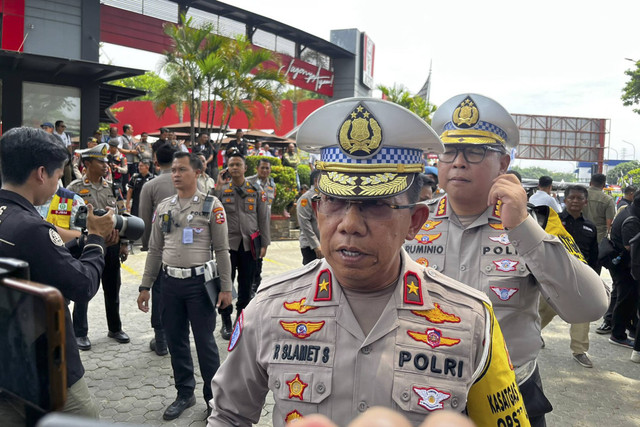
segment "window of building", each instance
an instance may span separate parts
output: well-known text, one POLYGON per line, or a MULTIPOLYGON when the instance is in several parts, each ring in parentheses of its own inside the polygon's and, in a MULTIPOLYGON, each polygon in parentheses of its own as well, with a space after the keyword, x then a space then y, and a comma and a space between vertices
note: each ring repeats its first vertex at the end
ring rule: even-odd
POLYGON ((44 122, 49 122, 54 123, 58 120, 63 120, 67 126, 66 130, 71 136, 79 135, 81 114, 80 103, 81 89, 72 87, 29 82, 24 81, 23 84, 23 117, 22 126, 38 127, 44 122))

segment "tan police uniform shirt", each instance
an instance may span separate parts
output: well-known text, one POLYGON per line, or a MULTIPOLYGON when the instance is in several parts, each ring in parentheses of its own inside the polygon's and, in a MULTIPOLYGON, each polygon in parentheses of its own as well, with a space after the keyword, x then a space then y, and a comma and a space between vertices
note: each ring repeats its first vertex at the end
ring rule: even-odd
POLYGON ((242 186, 244 197, 240 195, 231 182, 216 188, 215 194, 219 198, 223 205, 227 215, 229 235, 229 247, 233 250, 237 250, 242 244, 245 251, 250 251, 251 240, 250 236, 259 229, 261 237, 261 244, 265 249, 270 243, 270 220, 267 195, 260 190, 246 179, 242 186))
POLYGON ((159 203, 166 198, 176 194, 176 190, 173 184, 170 169, 165 170, 161 170, 158 176, 144 185, 141 192, 140 197, 139 216, 145 223, 145 230, 142 239, 142 246, 146 248, 149 244, 149 240, 151 232, 152 217, 159 203))
POLYGON ((491 419, 489 402, 494 394, 506 388, 515 392, 512 404, 494 412, 503 418, 515 411, 523 425, 528 425, 515 380, 507 358, 505 345, 499 332, 486 297, 479 292, 452 280, 431 269, 422 268, 401 251, 402 267, 396 287, 378 321, 366 337, 363 333, 329 264, 324 260, 317 260, 304 267, 263 283, 256 296, 239 317, 229 344, 229 355, 212 381, 212 414, 208 420, 208 426, 247 426, 259 420, 266 394, 270 389, 274 394, 273 426, 280 426, 297 417, 318 413, 325 415, 342 427, 371 406, 383 406, 399 411, 417 426, 433 410, 446 409, 461 412, 469 405, 483 405, 484 413, 475 419, 491 419), (474 384, 482 384, 481 376, 502 379, 491 386, 485 395, 469 394, 474 384), (500 367, 501 373, 483 375, 490 369, 500 367))
POLYGON ((265 193, 267 197, 267 203, 270 210, 276 195, 276 186, 275 182, 272 177, 269 176, 266 182, 262 182, 257 174, 246 178, 249 182, 253 183, 255 187, 259 189, 265 193))
POLYGON ((77 179, 71 182, 67 187, 67 189, 77 194, 84 200, 85 204, 92 204, 94 209, 103 209, 112 208, 117 209, 116 202, 116 198, 113 193, 112 187, 109 182, 102 178, 100 184, 93 184, 84 174, 81 179, 77 179))
POLYGON ((313 249, 320 247, 319 234, 317 219, 313 209, 313 203, 312 198, 319 193, 317 193, 315 186, 313 186, 300 197, 296 203, 297 205, 297 212, 298 222, 300 226, 300 233, 299 240, 301 249, 307 247, 313 249))
POLYGON ((535 361, 542 344, 538 311, 538 302, 540 293, 567 323, 579 323, 598 319, 606 310, 607 296, 603 282, 593 270, 568 252, 558 238, 546 233, 531 216, 516 228, 506 231, 502 225, 498 208, 490 207, 466 228, 461 225, 445 195, 435 206, 435 210, 412 241, 407 241, 404 247, 411 258, 423 265, 431 267, 486 294, 493 304, 496 316, 501 326, 514 366, 520 367, 535 361))
POLYGON ((215 252, 215 257, 221 280, 221 291, 231 291, 231 267, 227 231, 227 222, 225 212, 219 200, 214 197, 214 202, 210 211, 202 213, 206 195, 198 190, 193 197, 185 201, 180 199, 175 195, 162 201, 156 210, 152 224, 152 230, 148 254, 141 286, 151 288, 162 265, 184 268, 201 266, 211 259, 211 246, 215 252), (171 212, 170 227, 169 233, 162 230, 167 212, 171 212))

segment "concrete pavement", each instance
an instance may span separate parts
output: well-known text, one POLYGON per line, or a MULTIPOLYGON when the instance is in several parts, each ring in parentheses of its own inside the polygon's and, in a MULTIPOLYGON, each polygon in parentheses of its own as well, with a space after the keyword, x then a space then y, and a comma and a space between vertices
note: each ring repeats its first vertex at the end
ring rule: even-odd
MULTIPOLYGON (((131 344, 119 344, 108 337, 101 290, 89 306, 89 335, 94 348, 81 353, 89 386, 97 401, 102 420, 139 424, 173 426, 203 426, 206 413, 199 373, 196 392, 197 404, 184 412, 180 418, 171 422, 162 421, 163 410, 176 398, 169 356, 159 357, 149 350, 149 342, 153 335, 150 323, 150 315, 137 310, 136 299, 146 256, 135 247, 135 254, 130 257, 122 271, 121 310, 123 328, 131 337, 131 344)), ((584 368, 572 360, 569 348, 569 326, 557 317, 542 333, 547 347, 541 351, 539 361, 545 389, 555 409, 547 418, 548 426, 592 426, 601 425, 624 426, 640 426, 640 366, 629 360, 631 350, 609 344, 606 337, 594 333, 599 321, 591 324, 591 348, 589 352, 595 366, 592 370, 584 368)), ((301 266, 301 257, 297 241, 278 241, 270 245, 262 277, 268 277, 301 266)), ((273 400, 269 394, 259 425, 270 426, 273 400)), ((222 360, 227 356, 227 342, 219 337, 219 322, 216 328, 216 337, 222 360)), ((192 356, 197 367, 195 348, 192 344, 192 356)), ((611 283, 605 269, 603 277, 611 283)))

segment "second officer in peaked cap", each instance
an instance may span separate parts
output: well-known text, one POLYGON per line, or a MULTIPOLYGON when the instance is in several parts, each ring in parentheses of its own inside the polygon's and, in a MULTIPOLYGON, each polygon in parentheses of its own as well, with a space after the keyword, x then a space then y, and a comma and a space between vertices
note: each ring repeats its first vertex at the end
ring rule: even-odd
POLYGON ((296 141, 302 149, 321 154, 316 166, 321 172, 316 213, 324 258, 263 283, 257 294, 239 317, 228 346, 229 356, 212 381, 213 399, 209 426, 246 425, 258 422, 268 390, 274 394, 273 426, 315 413, 327 414, 337 425, 345 425, 372 406, 384 406, 399 411, 417 426, 432 412, 445 409, 468 413, 478 425, 529 425, 499 327, 485 295, 411 260, 402 248, 403 241, 414 236, 428 217, 428 208, 419 202, 423 151, 441 153, 444 147, 437 135, 420 117, 393 103, 371 98, 350 98, 330 103, 310 115, 300 127, 296 141), (510 400, 498 400, 507 393, 510 400))
POLYGON ((526 193, 515 176, 506 173, 510 163, 508 151, 519 144, 519 131, 514 119, 504 107, 491 98, 476 93, 465 93, 450 98, 439 107, 433 116, 432 125, 444 143, 444 152, 439 154, 438 168, 440 185, 446 190, 446 195, 435 204, 433 215, 405 248, 412 258, 484 293, 493 303, 495 314, 502 328, 517 378, 532 425, 545 426, 545 414, 553 408, 544 394, 536 359, 542 344, 538 311, 540 294, 566 322, 575 323, 597 320, 607 308, 607 295, 602 280, 585 262, 572 238, 562 226, 556 213, 545 206, 528 210, 526 193))

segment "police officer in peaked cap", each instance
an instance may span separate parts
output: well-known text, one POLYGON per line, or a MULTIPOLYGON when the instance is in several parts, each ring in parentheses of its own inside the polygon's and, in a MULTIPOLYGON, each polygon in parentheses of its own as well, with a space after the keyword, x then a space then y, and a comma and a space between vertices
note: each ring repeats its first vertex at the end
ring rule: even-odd
POLYGON ((516 124, 506 109, 491 98, 479 94, 467 93, 452 97, 441 105, 433 116, 432 125, 444 143, 445 151, 439 154, 438 170, 439 184, 447 193, 435 205, 433 214, 416 235, 405 247, 411 258, 482 292, 490 299, 507 343, 517 378, 532 425, 545 426, 544 414, 553 409, 544 394, 536 359, 542 343, 539 326, 538 303, 540 293, 567 323, 580 323, 598 319, 607 308, 607 294, 601 279, 585 262, 573 240, 562 226, 556 213, 545 206, 528 209, 526 193, 516 177, 506 173, 510 162, 509 150, 518 146, 519 132, 516 124))
POLYGON ((274 427, 314 413, 327 414, 337 425, 345 425, 371 406, 385 406, 401 412, 416 426, 434 411, 445 409, 467 413, 480 426, 497 425, 501 420, 509 425, 528 425, 527 417, 509 360, 503 338, 486 295, 411 260, 402 248, 405 239, 415 235, 429 215, 427 206, 419 203, 423 151, 440 153, 444 149, 438 136, 422 119, 396 104, 373 98, 350 98, 328 104, 310 115, 298 130, 297 142, 302 149, 320 154, 318 188, 320 193, 316 214, 324 259, 315 260, 303 267, 265 281, 237 321, 228 348, 229 356, 212 381, 212 414, 208 420, 208 426, 245 425, 258 422, 268 390, 272 390, 275 402, 273 413, 274 427), (508 390, 510 402, 498 405, 497 396, 508 390))

